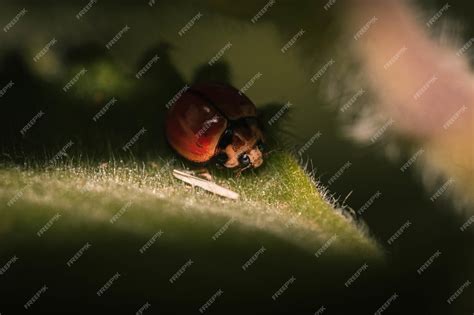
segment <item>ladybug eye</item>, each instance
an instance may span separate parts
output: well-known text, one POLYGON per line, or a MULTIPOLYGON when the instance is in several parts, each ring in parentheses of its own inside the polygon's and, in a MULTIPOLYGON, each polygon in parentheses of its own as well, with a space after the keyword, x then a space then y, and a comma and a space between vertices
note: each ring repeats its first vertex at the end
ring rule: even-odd
POLYGON ((250 159, 248 155, 246 154, 244 154, 240 156, 239 159, 240 164, 244 165, 242 166, 246 166, 250 163, 250 159))

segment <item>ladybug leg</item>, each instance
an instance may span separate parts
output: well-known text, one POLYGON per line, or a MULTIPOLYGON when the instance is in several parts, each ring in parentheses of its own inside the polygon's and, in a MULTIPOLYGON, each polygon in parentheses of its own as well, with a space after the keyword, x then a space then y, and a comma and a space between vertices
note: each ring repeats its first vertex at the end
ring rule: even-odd
POLYGON ((225 147, 224 151, 228 158, 227 159, 227 160, 224 164, 225 167, 229 168, 233 168, 238 166, 239 165, 238 156, 237 152, 236 152, 231 144, 230 144, 225 147))
POLYGON ((237 178, 241 176, 242 172, 251 167, 250 163, 249 165, 245 166, 247 167, 240 168, 235 171, 235 175, 237 178))
POLYGON ((224 150, 220 148, 215 156, 216 166, 219 168, 223 168, 225 163, 227 162, 228 158, 228 157, 224 150))
POLYGON ((213 181, 213 178, 208 169, 204 167, 200 168, 199 168, 193 171, 192 172, 194 176, 200 177, 209 181, 213 181))

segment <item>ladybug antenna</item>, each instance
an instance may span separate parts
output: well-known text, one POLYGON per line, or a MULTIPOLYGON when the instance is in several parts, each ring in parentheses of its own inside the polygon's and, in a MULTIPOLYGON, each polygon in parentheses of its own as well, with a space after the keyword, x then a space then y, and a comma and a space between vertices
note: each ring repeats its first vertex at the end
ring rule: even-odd
POLYGON ((278 150, 274 149, 270 151, 268 151, 263 153, 263 156, 266 157, 273 153, 277 151, 278 150))
POLYGON ((242 172, 246 170, 247 169, 251 168, 253 166, 250 164, 246 166, 235 171, 236 176, 239 177, 241 176, 242 172))

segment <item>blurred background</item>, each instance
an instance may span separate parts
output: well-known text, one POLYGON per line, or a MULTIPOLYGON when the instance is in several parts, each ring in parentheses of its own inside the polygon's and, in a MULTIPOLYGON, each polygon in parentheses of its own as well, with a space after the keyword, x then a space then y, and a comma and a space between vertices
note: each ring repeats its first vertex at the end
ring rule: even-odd
MULTIPOLYGON (((239 90, 258 74, 246 93, 262 111, 276 112, 289 101, 293 105, 283 114, 284 146, 315 171, 315 177, 353 218, 366 225, 370 235, 380 243, 387 255, 387 264, 349 293, 343 286, 332 288, 329 281, 319 284, 316 267, 309 254, 298 252, 290 259, 274 262, 277 273, 301 268, 306 276, 305 285, 280 305, 262 305, 250 299, 246 286, 235 289, 234 295, 244 297, 239 307, 253 313, 300 312, 315 313, 323 302, 322 296, 330 296, 330 302, 345 309, 375 310, 396 291, 401 297, 386 313, 453 314, 472 314, 474 310, 474 290, 469 287, 453 306, 445 302, 466 280, 474 281, 474 229, 459 230, 473 213, 471 189, 454 191, 452 187, 433 201, 432 197, 452 175, 442 170, 433 174, 432 165, 420 158, 403 172, 399 169, 425 144, 426 139, 398 131, 396 126, 387 125, 373 142, 370 137, 357 137, 360 127, 359 114, 375 106, 375 97, 364 77, 364 69, 347 38, 348 16, 354 8, 344 3, 337 2, 325 9, 326 1, 275 1, 247 1, 236 3, 225 1, 109 1, 41 2, 2 1, 0 13, 1 26, 5 26, 26 7, 26 11, 9 30, 0 32, 0 90, 12 83, 0 99, 0 148, 2 161, 21 165, 26 162, 50 158, 71 140, 75 144, 67 153, 76 159, 107 162, 111 155, 150 159, 171 154, 164 138, 162 125, 167 103, 186 85, 202 81, 228 82, 239 90), (122 146, 144 126, 148 132, 130 153, 123 153, 122 146), (412 224, 399 239, 391 245, 386 242, 406 221, 412 224), (442 252, 427 272, 420 275, 416 271, 437 251, 442 252), (305 32, 284 54, 280 49, 301 30, 305 32), (350 111, 340 111, 360 89, 366 91, 356 98, 350 111), (181 36, 177 33, 199 13, 203 15, 181 36), (269 10, 254 23, 250 20, 266 5, 269 10), (114 103, 97 120, 92 119, 113 99, 114 103), (155 58, 150 69, 137 78, 138 71, 155 58), (64 87, 76 76, 78 81, 65 92, 64 87), (35 116, 35 122, 25 133, 20 132, 35 116), (121 37, 107 49, 106 45, 120 32, 121 37), (214 64, 208 64, 219 52, 223 53, 214 64), (310 80, 324 67, 324 71, 317 80, 310 80), (333 177, 341 168, 345 169, 336 181, 333 177), (40 50, 50 47, 43 55, 40 50)), ((432 35, 451 37, 465 44, 473 32, 473 4, 468 1, 456 1, 447 11, 432 35)), ((140 289, 147 276, 130 287, 121 289, 121 302, 143 295, 151 296, 150 291, 140 289)), ((173 301, 178 304, 182 295, 194 295, 192 286, 181 292, 156 292, 163 307, 173 301)), ((413 3, 414 7, 430 17, 444 6, 445 2, 424 0, 413 3)), ((11 286, 21 287, 21 281, 0 282, 0 305, 6 302, 11 286)), ((8 259, 8 236, 3 234, 2 261, 8 259)), ((97 305, 97 310, 114 309, 112 296, 105 304, 97 305)), ((72 290, 70 300, 75 305, 82 293, 72 290)), ((133 266, 132 262, 116 253, 113 259, 133 266)), ((220 258, 218 250, 208 257, 210 263, 220 258)), ((473 61, 470 50, 465 54, 472 71, 473 61)), ((366 115, 380 127, 380 116, 366 115)), ((223 304, 220 310, 208 310, 219 314, 228 312, 223 304)), ((32 257, 44 255, 28 247, 32 257)), ((92 261, 83 271, 98 267, 92 261)), ((139 303, 130 303, 130 310, 136 310, 139 303)), ((473 153, 472 142, 465 149, 473 153)))

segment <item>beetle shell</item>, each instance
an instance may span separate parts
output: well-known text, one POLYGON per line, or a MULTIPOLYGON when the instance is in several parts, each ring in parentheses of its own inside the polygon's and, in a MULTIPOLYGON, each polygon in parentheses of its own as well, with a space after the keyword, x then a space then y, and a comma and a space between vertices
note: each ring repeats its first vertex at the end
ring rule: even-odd
POLYGON ((206 99, 230 120, 237 120, 246 117, 257 117, 256 107, 248 97, 234 88, 229 86, 213 84, 199 84, 194 86, 193 86, 191 91, 206 99))
MULTIPOLYGON (((182 156, 191 161, 201 163, 207 162, 215 156, 218 152, 218 146, 227 128, 235 121, 242 121, 248 118, 256 118, 257 113, 255 105, 244 95, 234 88, 229 86, 214 84, 199 84, 191 87, 177 100, 169 110, 166 120, 165 128, 168 141, 173 148, 182 156)), ((243 129, 243 133, 250 133, 250 130, 243 129)), ((254 140, 251 145, 255 144, 254 140)))

